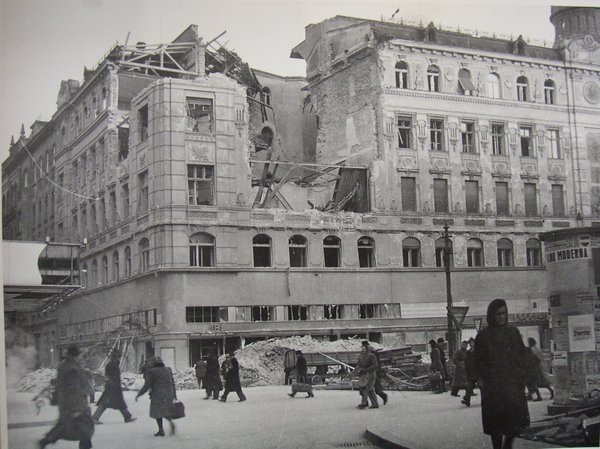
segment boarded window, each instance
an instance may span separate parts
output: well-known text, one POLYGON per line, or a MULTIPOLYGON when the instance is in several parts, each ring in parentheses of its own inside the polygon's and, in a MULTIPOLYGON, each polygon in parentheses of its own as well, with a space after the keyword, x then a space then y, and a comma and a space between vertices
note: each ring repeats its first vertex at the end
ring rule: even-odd
POLYGON ((528 217, 533 217, 538 215, 537 206, 536 184, 530 183, 524 183, 525 208, 525 215, 528 217))
POLYGON ((447 180, 443 179, 434 179, 434 197, 435 213, 448 213, 448 184, 447 180))
POLYGON ((509 216, 509 201, 508 182, 496 182, 495 186, 496 194, 496 203, 497 215, 502 216, 509 216))
POLYGON ((553 212, 554 216, 560 217, 565 216, 565 211, 564 196, 563 187, 562 185, 554 184, 552 187, 552 198, 553 212))
POLYGON ((468 213, 479 213, 479 198, 478 181, 465 181, 465 189, 466 211, 468 213))
POLYGON ((402 210, 405 211, 411 211, 413 212, 417 210, 416 197, 416 179, 413 177, 401 177, 401 188, 402 210))

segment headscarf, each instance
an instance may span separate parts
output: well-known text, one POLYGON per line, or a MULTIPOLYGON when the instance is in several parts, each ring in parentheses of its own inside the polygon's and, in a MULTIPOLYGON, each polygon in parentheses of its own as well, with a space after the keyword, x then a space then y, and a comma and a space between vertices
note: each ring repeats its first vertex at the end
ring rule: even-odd
POLYGON ((488 306, 487 312, 487 316, 486 321, 487 319, 488 326, 497 326, 495 316, 496 311, 502 307, 507 307, 506 300, 498 298, 493 300, 488 306))

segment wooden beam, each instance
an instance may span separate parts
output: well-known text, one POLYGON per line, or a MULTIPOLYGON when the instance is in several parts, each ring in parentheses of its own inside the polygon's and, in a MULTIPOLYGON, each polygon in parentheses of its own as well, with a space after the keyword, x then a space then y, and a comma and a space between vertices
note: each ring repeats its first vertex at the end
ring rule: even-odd
POLYGON ((287 180, 296 167, 292 166, 284 175, 281 179, 280 181, 275 188, 271 190, 267 193, 267 197, 264 203, 265 208, 269 207, 270 203, 272 199, 279 191, 287 181, 287 180))

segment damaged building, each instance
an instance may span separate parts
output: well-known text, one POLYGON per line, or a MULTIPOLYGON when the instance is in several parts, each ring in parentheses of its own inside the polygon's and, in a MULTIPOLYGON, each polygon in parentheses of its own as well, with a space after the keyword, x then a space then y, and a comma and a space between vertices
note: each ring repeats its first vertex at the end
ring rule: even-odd
POLYGON ((55 314, 57 349, 76 341, 86 346, 115 337, 131 341, 131 363, 157 353, 173 368, 188 367, 211 350, 230 351, 258 339, 299 334, 331 339, 360 336, 391 346, 424 344, 432 336, 443 336, 446 329, 446 295, 443 226, 450 226, 452 289, 455 305, 469 308, 462 335, 475 334, 475 320, 484 318, 486 305, 495 297, 507 298, 511 319, 526 333, 549 345, 546 275, 539 233, 558 228, 597 225, 599 208, 600 110, 598 8, 556 8, 551 19, 558 31, 554 48, 530 45, 521 38, 511 40, 388 21, 373 21, 338 16, 306 27, 306 38, 290 54, 307 62, 306 77, 284 77, 248 67, 241 57, 215 40, 204 40, 193 25, 169 44, 115 46, 94 70, 85 70, 83 84, 70 79, 61 84, 55 113, 49 122, 35 121, 27 137, 24 128, 3 165, 3 230, 5 239, 79 243, 80 288, 53 307, 46 305, 28 318, 34 325, 42 312, 55 314), (597 22, 578 22, 578 17, 595 17, 597 22))

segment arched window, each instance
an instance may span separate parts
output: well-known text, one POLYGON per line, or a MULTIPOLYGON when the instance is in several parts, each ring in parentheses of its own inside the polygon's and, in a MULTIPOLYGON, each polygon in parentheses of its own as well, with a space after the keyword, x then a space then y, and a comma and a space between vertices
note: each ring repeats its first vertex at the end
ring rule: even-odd
MULTIPOLYGON (((435 242, 435 257, 436 267, 446 267, 445 263, 444 256, 446 246, 444 237, 439 237, 435 242)), ((453 240, 449 239, 449 249, 448 260, 451 267, 453 266, 453 248, 452 241, 453 240)))
POLYGON ((214 266, 215 239, 212 235, 205 233, 196 233, 190 237, 189 241, 190 245, 190 266, 195 267, 210 267, 214 266))
POLYGON ((403 240, 402 244, 403 258, 403 267, 421 267, 421 245, 419 240, 413 237, 408 237, 403 240))
POLYGON ((360 237, 357 242, 359 262, 359 266, 362 268, 371 268, 376 266, 375 249, 375 241, 370 237, 360 237))
POLYGON ((98 281, 98 270, 97 261, 93 259, 91 267, 90 279, 90 283, 91 287, 95 287, 97 285, 98 281))
POLYGON ((125 270, 124 274, 125 278, 129 278, 132 274, 132 263, 131 248, 128 246, 126 246, 124 251, 125 259, 125 270))
POLYGON ((527 240, 526 244, 527 266, 542 266, 541 253, 541 244, 539 240, 534 238, 530 238, 532 239, 527 240))
POLYGON ((440 71, 438 67, 434 65, 430 65, 427 70, 427 74, 428 90, 432 92, 440 92, 440 71))
POLYGON ((290 267, 307 267, 307 240, 304 236, 300 235, 295 235, 289 238, 289 251, 290 267))
POLYGON ((467 245, 467 261, 469 267, 480 267, 484 266, 484 261, 483 244, 481 240, 474 238, 468 240, 467 245))
POLYGON ((87 287, 88 281, 88 275, 89 275, 88 271, 88 267, 87 263, 84 263, 82 266, 81 273, 80 278, 81 276, 81 283, 84 288, 87 287))
POLYGON ((261 136, 263 140, 263 141, 267 147, 271 147, 273 144, 274 135, 273 130, 269 127, 264 127, 261 132, 261 136))
POLYGON ((106 256, 103 256, 101 260, 102 264, 102 272, 101 281, 104 285, 108 284, 109 278, 109 273, 108 260, 106 256))
POLYGON ((98 114, 98 102, 97 97, 94 97, 92 101, 92 118, 96 118, 98 114))
POLYGON ((271 92, 270 88, 266 86, 262 88, 260 96, 261 97, 261 101, 267 105, 271 106, 271 92))
POLYGON ((475 91, 476 93, 476 89, 472 81, 471 72, 467 69, 463 68, 458 71, 458 90, 460 94, 472 96, 475 91))
POLYGON ((148 271, 150 266, 150 246, 148 238, 142 238, 139 243, 138 247, 139 259, 139 272, 142 273, 148 271))
POLYGON ((489 73, 487 81, 488 83, 488 95, 490 98, 494 98, 498 99, 501 98, 501 94, 500 89, 501 89, 500 78, 498 74, 494 73, 489 73))
POLYGON ((503 267, 507 267, 514 266, 513 244, 511 240, 504 238, 498 240, 497 244, 498 266, 503 267))
POLYGON ((520 101, 524 102, 528 101, 528 80, 525 76, 521 76, 517 78, 516 86, 517 88, 517 100, 520 101))
POLYGON ((112 257, 113 271, 112 269, 113 276, 112 280, 115 282, 119 281, 120 275, 120 257, 118 251, 114 251, 112 257))
POLYGON ((102 102, 101 109, 104 110, 107 108, 108 104, 108 92, 106 88, 103 88, 102 91, 102 102))
POLYGON ((395 66, 395 83, 396 87, 404 89, 408 88, 408 64, 404 61, 399 61, 395 66))
POLYGON ((338 237, 334 236, 328 236, 323 239, 324 262, 324 267, 341 267, 341 241, 338 237))
POLYGON ((254 236, 252 241, 253 247, 253 251, 254 267, 271 267, 271 239, 268 235, 262 234, 254 236))
POLYGON ((544 82, 544 96, 545 104, 550 104, 550 105, 554 104, 555 98, 555 84, 553 80, 549 79, 544 82))

